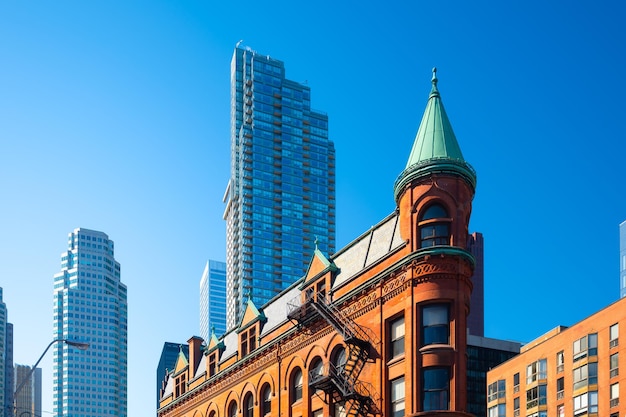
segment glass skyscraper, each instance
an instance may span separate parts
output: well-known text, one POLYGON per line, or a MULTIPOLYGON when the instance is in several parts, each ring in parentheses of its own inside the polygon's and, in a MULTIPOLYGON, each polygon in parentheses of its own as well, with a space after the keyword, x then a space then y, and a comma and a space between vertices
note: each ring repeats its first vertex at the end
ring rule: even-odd
POLYGON ((208 344, 212 329, 218 337, 222 335, 226 332, 226 264, 223 262, 209 260, 206 265, 200 281, 200 336, 208 344))
POLYGON ((626 297, 626 221, 623 221, 619 226, 619 294, 620 298, 626 297))
POLYGON ((100 417, 108 415, 127 417, 127 346, 128 342, 127 327, 127 288, 120 280, 120 264, 114 259, 114 242, 104 233, 77 227, 68 237, 68 250, 61 256, 61 272, 54 275, 53 308, 55 338, 89 343, 89 349, 82 351, 63 343, 53 345, 54 362, 53 377, 53 406, 55 415, 61 417, 100 417))
POLYGON ((261 306, 304 274, 316 246, 323 252, 332 253, 335 249, 335 152, 333 142, 328 139, 328 118, 326 114, 311 109, 311 94, 309 86, 286 79, 284 63, 237 44, 231 62, 231 175, 224 198, 226 205, 224 217, 227 223, 227 328, 232 329, 237 323, 248 299, 261 306))

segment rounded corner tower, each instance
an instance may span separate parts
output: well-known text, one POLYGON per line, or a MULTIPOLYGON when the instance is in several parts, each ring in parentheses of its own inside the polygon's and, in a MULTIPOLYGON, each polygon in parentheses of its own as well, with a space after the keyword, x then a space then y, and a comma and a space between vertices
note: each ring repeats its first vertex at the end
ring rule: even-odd
POLYGON ((464 159, 443 105, 437 86, 436 69, 433 69, 432 88, 407 164, 394 184, 394 193, 402 238, 406 241, 411 258, 408 269, 413 281, 412 292, 417 324, 420 328, 415 361, 420 378, 416 382, 422 395, 415 416, 438 416, 443 409, 429 401, 428 391, 440 381, 448 381, 450 396, 445 416, 466 416, 467 391, 466 376, 467 317, 469 313, 474 259, 468 248, 468 229, 476 182, 476 172, 464 159))

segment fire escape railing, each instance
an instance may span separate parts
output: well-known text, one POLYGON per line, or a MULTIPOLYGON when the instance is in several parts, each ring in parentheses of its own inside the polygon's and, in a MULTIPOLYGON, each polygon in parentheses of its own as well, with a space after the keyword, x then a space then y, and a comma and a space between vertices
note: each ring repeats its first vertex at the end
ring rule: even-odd
POLYGON ((346 405, 346 415, 352 417, 382 414, 379 407, 380 398, 371 384, 359 381, 358 378, 369 356, 375 338, 367 330, 359 326, 338 308, 326 297, 315 297, 313 293, 309 291, 303 304, 296 302, 288 303, 288 317, 302 325, 310 323, 319 316, 325 319, 343 337, 347 347, 347 355, 345 363, 339 364, 328 363, 326 367, 315 369, 309 373, 309 386, 316 390, 320 389, 330 394, 335 401, 344 401, 346 405))

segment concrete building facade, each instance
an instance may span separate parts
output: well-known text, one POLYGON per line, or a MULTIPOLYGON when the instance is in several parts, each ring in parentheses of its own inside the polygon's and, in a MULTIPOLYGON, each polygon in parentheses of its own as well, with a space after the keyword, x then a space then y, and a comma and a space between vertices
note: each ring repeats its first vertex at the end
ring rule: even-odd
POLYGON ((266 304, 259 306, 249 299, 238 325, 221 338, 213 336, 207 342, 195 336, 188 339, 189 355, 180 354, 174 369, 165 379, 158 413, 159 417, 238 417, 367 416, 428 416, 467 417, 467 317, 469 313, 474 259, 468 248, 468 227, 476 182, 474 170, 465 161, 443 106, 433 71, 431 93, 406 166, 394 184, 395 211, 338 252, 329 257, 316 247, 304 276, 266 304))
POLYGON ((614 417, 626 415, 626 401, 620 401, 621 393, 626 387, 626 372, 620 370, 620 358, 624 361, 626 344, 619 342, 619 331, 626 328, 626 299, 622 299, 570 327, 559 326, 522 347, 520 354, 489 371, 487 376, 488 390, 488 417, 514 416, 537 417, 591 416, 614 417))

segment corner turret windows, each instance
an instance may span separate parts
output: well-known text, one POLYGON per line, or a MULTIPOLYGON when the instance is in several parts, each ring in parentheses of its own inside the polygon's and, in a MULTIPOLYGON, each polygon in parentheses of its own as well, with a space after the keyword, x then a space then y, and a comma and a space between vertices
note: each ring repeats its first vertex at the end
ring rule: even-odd
POLYGON ((434 344, 449 344, 449 308, 447 304, 430 304, 422 307, 422 345, 424 346, 434 344))
POLYGON ((441 204, 431 204, 419 217, 418 227, 420 234, 421 244, 420 248, 442 245, 450 245, 450 224, 451 220, 446 209, 441 204))

